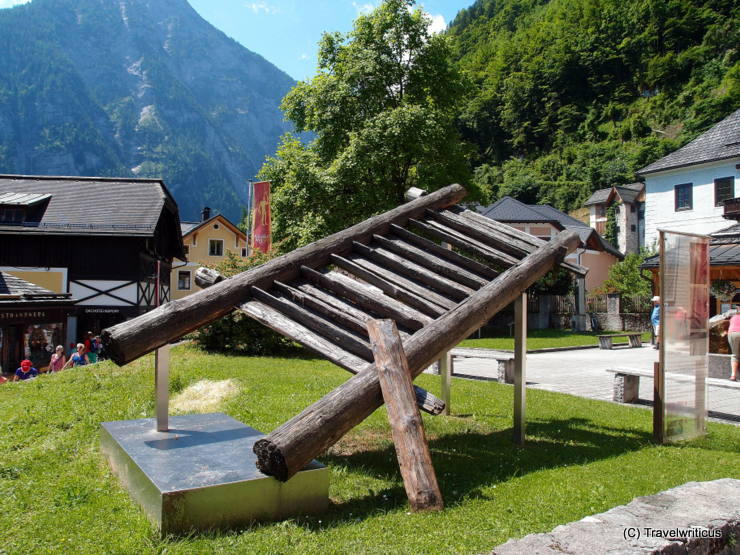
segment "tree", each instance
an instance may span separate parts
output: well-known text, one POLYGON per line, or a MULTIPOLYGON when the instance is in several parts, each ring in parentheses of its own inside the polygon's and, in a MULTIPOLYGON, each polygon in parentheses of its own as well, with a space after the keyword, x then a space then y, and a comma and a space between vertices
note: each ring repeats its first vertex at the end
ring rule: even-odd
POLYGON ((282 108, 298 132, 312 132, 316 138, 306 146, 292 134, 285 136, 275 156, 266 160, 259 177, 273 181, 274 236, 287 248, 294 248, 402 203, 404 191, 413 186, 433 190, 457 181, 468 182, 467 151, 455 127, 456 108, 465 91, 464 82, 452 62, 448 37, 429 33, 430 19, 419 9, 413 9, 414 0, 386 0, 371 13, 358 17, 350 34, 325 33, 320 41, 318 73, 313 79, 299 83, 283 100, 282 108))
POLYGON ((647 270, 641 270, 640 267, 644 261, 644 255, 636 253, 630 253, 625 256, 624 260, 613 265, 609 271, 609 277, 600 288, 609 293, 619 293, 623 295, 646 296, 650 295, 651 291, 651 273, 647 270))

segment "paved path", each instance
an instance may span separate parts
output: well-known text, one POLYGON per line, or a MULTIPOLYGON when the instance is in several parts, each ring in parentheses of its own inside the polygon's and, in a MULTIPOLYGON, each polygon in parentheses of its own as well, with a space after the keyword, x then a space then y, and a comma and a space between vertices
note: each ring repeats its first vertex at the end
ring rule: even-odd
MULTIPOLYGON (((602 350, 597 348, 541 353, 531 353, 527 355, 527 382, 530 387, 595 399, 612 401, 614 375, 605 371, 609 368, 620 367, 629 367, 652 371, 653 363, 657 360, 658 352, 648 345, 641 348, 618 347, 612 350, 602 350)), ((740 425, 740 390, 731 390, 708 386, 708 409, 712 415, 724 421, 740 425)), ((483 379, 497 379, 497 365, 495 360, 476 358, 455 358, 454 371, 474 376, 483 379)), ((646 401, 653 401, 653 379, 641 377, 639 399, 646 401)))

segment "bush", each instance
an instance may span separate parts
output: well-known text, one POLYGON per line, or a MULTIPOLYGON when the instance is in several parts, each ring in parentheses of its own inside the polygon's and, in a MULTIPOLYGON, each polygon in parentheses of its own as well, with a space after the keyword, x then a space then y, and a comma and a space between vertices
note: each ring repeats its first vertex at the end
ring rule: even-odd
MULTIPOLYGON (((252 319, 240 312, 235 311, 223 317, 200 329, 195 338, 197 344, 208 351, 225 352, 243 355, 271 355, 286 354, 297 349, 295 343, 252 319)), ((219 265, 215 269, 225 276, 230 277, 266 262, 275 256, 272 252, 268 254, 256 253, 244 260, 227 251, 226 259, 219 265)))

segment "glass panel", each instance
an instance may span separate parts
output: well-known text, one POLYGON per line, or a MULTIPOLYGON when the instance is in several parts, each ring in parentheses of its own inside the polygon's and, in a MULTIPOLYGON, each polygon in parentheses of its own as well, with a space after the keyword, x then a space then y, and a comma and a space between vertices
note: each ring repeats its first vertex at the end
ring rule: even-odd
POLYGON ((664 241, 664 252, 660 323, 663 342, 663 369, 665 378, 664 397, 665 405, 664 436, 667 442, 692 438, 705 433, 709 298, 709 261, 708 238, 663 231, 664 241))
POLYGON ((734 177, 726 177, 722 178, 714 179, 715 187, 715 205, 719 206, 723 205, 725 200, 729 199, 734 197, 734 177))

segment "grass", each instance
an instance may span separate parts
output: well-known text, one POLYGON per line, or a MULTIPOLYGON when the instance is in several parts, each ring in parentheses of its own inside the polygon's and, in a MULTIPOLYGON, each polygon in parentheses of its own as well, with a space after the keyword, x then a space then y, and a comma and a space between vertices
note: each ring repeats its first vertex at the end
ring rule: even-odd
MULTIPOLYGON (((596 332, 571 332, 567 330, 547 329, 545 330, 532 330, 528 332, 527 347, 530 350, 549 348, 592 345, 597 347, 598 343, 597 335, 613 333, 617 334, 621 332, 602 331, 596 332)), ((459 346, 464 347, 471 347, 504 350, 514 350, 514 338, 506 335, 497 337, 465 340, 459 346)), ((643 343, 651 341, 651 332, 644 332, 642 336, 643 343)))
MULTIPOLYGON (((147 357, 120 369, 109 363, 71 370, 25 383, 0 385, 3 418, 0 430, 0 553, 234 553, 480 553, 513 537, 546 530, 688 481, 740 476, 740 428, 709 422, 707 438, 672 446, 655 446, 651 441, 651 411, 535 390, 528 391, 528 443, 523 449, 511 445, 512 387, 492 383, 454 380, 451 417, 423 417, 446 508, 437 514, 409 514, 384 411, 379 410, 319 458, 331 467, 331 508, 321 516, 254 525, 240 530, 161 539, 106 466, 98 447, 99 422, 153 416, 152 359, 147 357)), ((221 410, 258 429, 269 431, 347 379, 347 374, 326 362, 309 358, 246 358, 204 354, 186 345, 173 350, 171 388, 174 394, 203 379, 237 381, 238 393, 222 402, 221 410)), ((423 375, 416 382, 438 394, 438 377, 423 375)))

